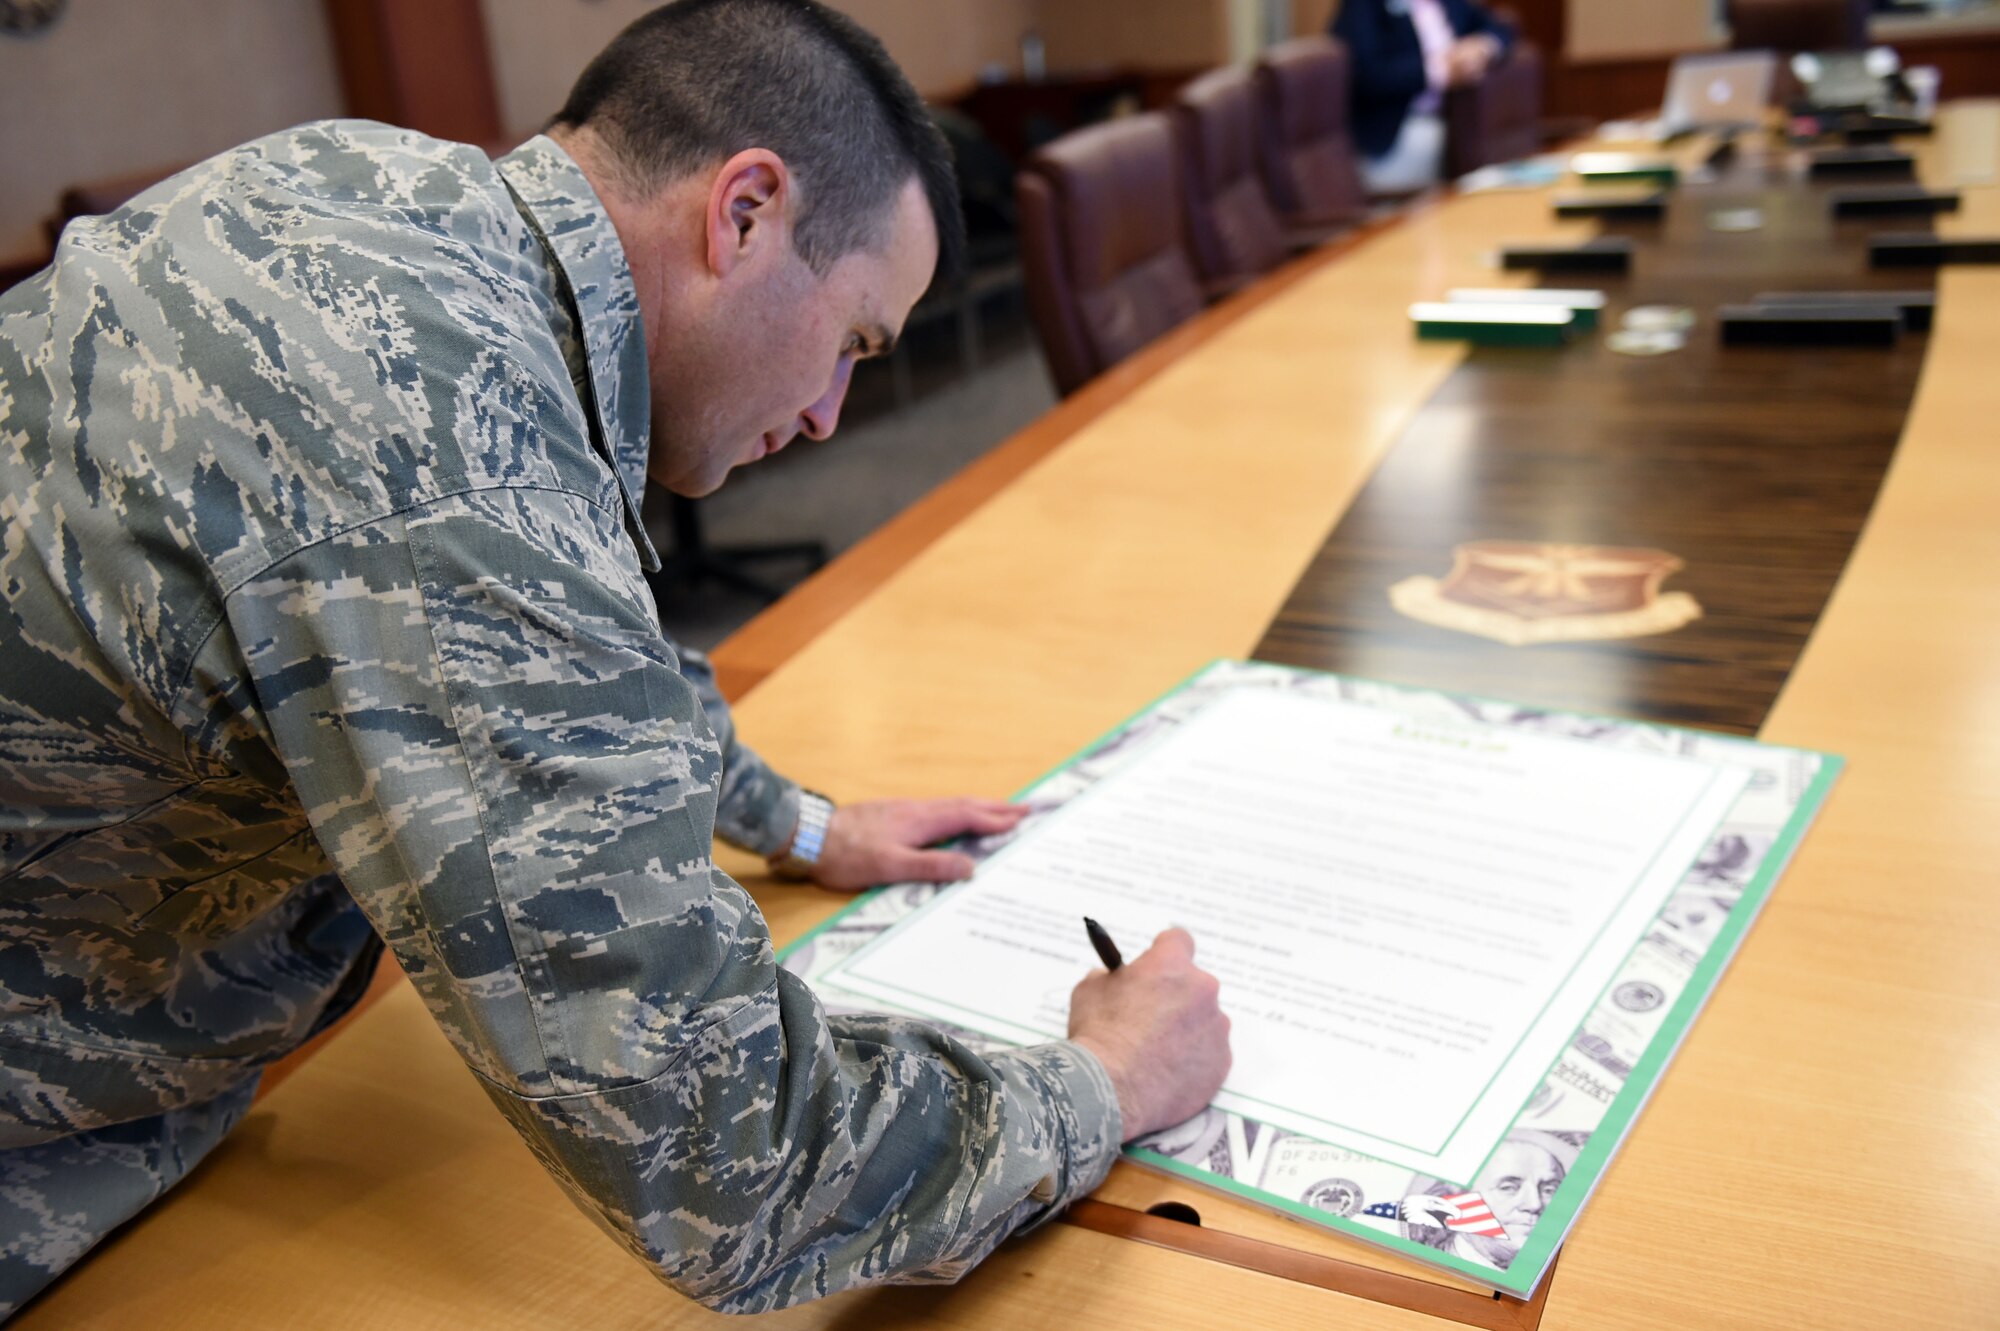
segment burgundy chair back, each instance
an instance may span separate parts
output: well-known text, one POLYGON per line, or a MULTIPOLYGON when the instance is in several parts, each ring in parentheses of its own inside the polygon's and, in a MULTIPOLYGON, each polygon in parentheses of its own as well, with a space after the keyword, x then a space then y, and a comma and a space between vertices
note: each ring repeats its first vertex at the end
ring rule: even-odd
POLYGON ((1446 125, 1445 176, 1452 179, 1490 164, 1519 160, 1542 150, 1541 119, 1544 67, 1538 48, 1525 41, 1517 41, 1504 59, 1475 84, 1448 91, 1442 108, 1446 125))
POLYGON ((1280 264, 1290 251, 1283 228, 1270 202, 1260 168, 1255 95, 1248 69, 1225 66, 1193 80, 1180 91, 1170 112, 1177 143, 1189 241, 1200 274, 1211 290, 1229 289, 1280 264))
POLYGON ((1067 395, 1201 310, 1205 301, 1186 245, 1172 131, 1164 115, 1152 113, 1105 122, 1067 135, 1037 151, 1017 178, 1023 260, 1030 311, 1059 391, 1067 395))
POLYGON ((1313 35, 1274 45, 1261 57, 1254 75, 1259 113, 1260 155, 1269 195, 1281 220, 1295 229, 1325 227, 1360 219, 1367 205, 1350 128, 1349 58, 1343 43, 1327 35, 1313 35))
POLYGON ((1786 53, 1861 50, 1868 45, 1869 0, 1730 0, 1726 10, 1735 49, 1768 49, 1786 53))

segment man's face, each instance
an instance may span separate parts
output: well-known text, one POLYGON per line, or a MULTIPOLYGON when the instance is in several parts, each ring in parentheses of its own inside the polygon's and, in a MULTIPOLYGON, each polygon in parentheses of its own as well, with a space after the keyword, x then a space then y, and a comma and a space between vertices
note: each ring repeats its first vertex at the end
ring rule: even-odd
POLYGON ((774 454, 799 434, 822 440, 833 434, 857 360, 886 353, 930 281, 937 257, 937 234, 922 188, 913 178, 897 199, 885 246, 864 248, 836 260, 823 278, 798 255, 786 232, 742 265, 703 308, 702 317, 677 348, 649 348, 654 438, 648 468, 651 478, 677 494, 700 497, 720 487, 731 468, 774 454))
POLYGON ((1501 1144, 1475 1185, 1516 1246, 1529 1234, 1563 1179, 1562 1166, 1545 1150, 1530 1143, 1509 1141, 1501 1144))

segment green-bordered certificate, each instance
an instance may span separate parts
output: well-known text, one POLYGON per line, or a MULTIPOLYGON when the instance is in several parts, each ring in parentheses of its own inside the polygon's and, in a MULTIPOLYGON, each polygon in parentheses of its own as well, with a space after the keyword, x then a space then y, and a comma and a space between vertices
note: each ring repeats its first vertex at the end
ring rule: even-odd
POLYGON ((969 845, 981 869, 956 887, 899 886, 868 895, 785 953, 831 1009, 891 1011, 930 1019, 979 1049, 1063 1036, 1070 988, 1095 962, 1080 921, 1090 914, 1135 954, 1163 927, 1187 927, 1232 1019, 1233 1070, 1213 1105, 1196 1119, 1127 1147, 1132 1158, 1410 1255, 1512 1295, 1530 1295, 1838 774, 1840 759, 1728 736, 1536 708, 1253 663, 1217 662, 1022 793, 1036 811, 1013 834, 969 845))

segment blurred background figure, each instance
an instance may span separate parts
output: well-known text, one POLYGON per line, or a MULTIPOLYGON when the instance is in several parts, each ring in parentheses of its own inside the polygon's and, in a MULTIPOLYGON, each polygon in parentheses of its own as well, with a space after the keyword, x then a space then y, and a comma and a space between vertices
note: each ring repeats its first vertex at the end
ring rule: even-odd
POLYGON ((1332 33, 1346 44, 1352 61, 1353 132, 1362 160, 1362 177, 1372 195, 1411 194, 1440 180, 1445 144, 1443 100, 1446 90, 1478 83, 1509 50, 1515 38, 1514 27, 1474 0, 1344 0, 1332 23, 1332 33))

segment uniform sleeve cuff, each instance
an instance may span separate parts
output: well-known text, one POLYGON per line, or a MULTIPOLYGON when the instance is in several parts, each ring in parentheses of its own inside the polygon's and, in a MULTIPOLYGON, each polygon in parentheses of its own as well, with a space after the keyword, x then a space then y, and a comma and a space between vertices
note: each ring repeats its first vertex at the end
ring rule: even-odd
POLYGON ((775 856, 789 844, 798 823, 800 804, 800 786, 774 775, 770 778, 779 785, 779 793, 759 811, 755 820, 736 827, 718 827, 725 839, 751 853, 768 858, 775 856))
POLYGON ((1051 1172, 1036 1185, 1031 1198, 1046 1207, 1043 1218, 1052 1216, 1099 1187, 1118 1157, 1122 1139, 1122 1122, 1115 1090, 1102 1063, 1089 1050, 1071 1041, 1061 1041, 1020 1050, 1016 1055, 1047 1088, 1054 1135, 1051 1172))

